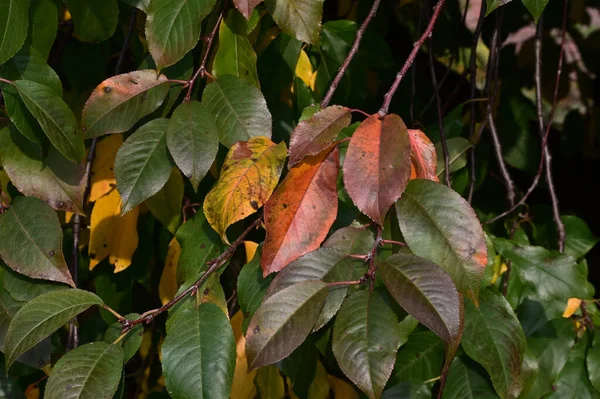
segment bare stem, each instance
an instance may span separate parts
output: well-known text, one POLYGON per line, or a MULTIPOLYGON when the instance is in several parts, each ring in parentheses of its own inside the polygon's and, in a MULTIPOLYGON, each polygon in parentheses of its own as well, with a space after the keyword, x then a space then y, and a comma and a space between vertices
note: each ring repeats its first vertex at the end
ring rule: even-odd
POLYGON ((380 243, 383 245, 388 244, 401 246, 406 248, 407 244, 399 241, 392 240, 388 240, 382 239, 380 243))

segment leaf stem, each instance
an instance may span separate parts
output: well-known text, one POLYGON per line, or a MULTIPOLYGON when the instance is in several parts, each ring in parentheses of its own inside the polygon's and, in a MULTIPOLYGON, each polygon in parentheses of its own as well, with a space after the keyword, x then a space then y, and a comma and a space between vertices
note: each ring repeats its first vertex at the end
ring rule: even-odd
POLYGON ((113 309, 108 306, 109 305, 103 304, 102 307, 103 308, 108 311, 112 314, 120 321, 125 319, 125 318, 113 309))
POLYGON ((399 241, 392 240, 388 240, 382 239, 380 243, 382 245, 388 244, 401 246, 403 247, 407 247, 407 244, 399 241))
POLYGON ((14 86, 14 83, 12 81, 2 78, 0 78, 0 82, 12 85, 14 86))

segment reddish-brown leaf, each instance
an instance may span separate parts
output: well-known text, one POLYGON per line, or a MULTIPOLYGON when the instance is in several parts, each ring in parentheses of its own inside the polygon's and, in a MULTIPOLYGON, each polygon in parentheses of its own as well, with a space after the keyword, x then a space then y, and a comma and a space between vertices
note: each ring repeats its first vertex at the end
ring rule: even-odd
POLYGON ((233 0, 235 6, 246 19, 249 20, 252 13, 255 7, 263 1, 261 0, 233 0))
POLYGON ((317 155, 305 158, 303 162, 292 168, 265 206, 264 211, 265 226, 267 231, 261 259, 261 264, 264 276, 282 269, 291 262, 302 255, 318 248, 325 238, 336 217, 338 207, 336 182, 339 170, 339 150, 336 148, 331 151, 325 151, 317 155))
POLYGON ((351 109, 344 107, 335 105, 326 108, 316 113, 310 118, 299 123, 291 134, 288 166, 290 168, 301 161, 305 156, 316 155, 330 146, 338 134, 342 129, 350 124, 351 120, 351 109))
POLYGON ((415 129, 408 129, 409 136, 411 144, 411 179, 428 179, 439 183, 439 180, 436 174, 437 162, 436 150, 434 145, 430 140, 421 130, 415 129))
POLYGON ((382 117, 378 114, 374 114, 365 120, 354 133, 349 144, 343 167, 344 175, 344 183, 346 190, 359 210, 379 224, 383 226, 385 215, 393 203, 399 198, 406 187, 410 176, 411 165, 410 158, 411 145, 406 126, 399 116, 392 114, 382 117))

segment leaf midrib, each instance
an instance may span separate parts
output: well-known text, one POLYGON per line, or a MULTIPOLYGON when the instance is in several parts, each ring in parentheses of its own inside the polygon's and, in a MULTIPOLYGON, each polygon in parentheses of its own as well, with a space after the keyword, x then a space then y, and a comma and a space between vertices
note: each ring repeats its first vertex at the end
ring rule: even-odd
POLYGON ((6 38, 8 30, 10 23, 12 11, 14 1, 9 1, 9 6, 6 20, 6 24, 5 28, 0 45, 0 49, 3 47, 5 42, 6 42, 6 38))

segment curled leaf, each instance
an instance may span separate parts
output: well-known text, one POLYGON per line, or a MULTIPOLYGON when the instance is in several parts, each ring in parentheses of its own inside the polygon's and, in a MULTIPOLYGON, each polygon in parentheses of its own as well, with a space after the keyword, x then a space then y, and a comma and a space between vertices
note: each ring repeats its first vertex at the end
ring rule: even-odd
POLYGON ((582 300, 577 298, 569 298, 568 301, 567 305, 564 312, 562 316, 564 318, 570 318, 579 308, 582 302, 582 300))
POLYGON ((427 179, 438 182, 439 180, 436 174, 437 164, 436 148, 426 135, 421 130, 415 129, 407 129, 411 144, 411 179, 427 179))

